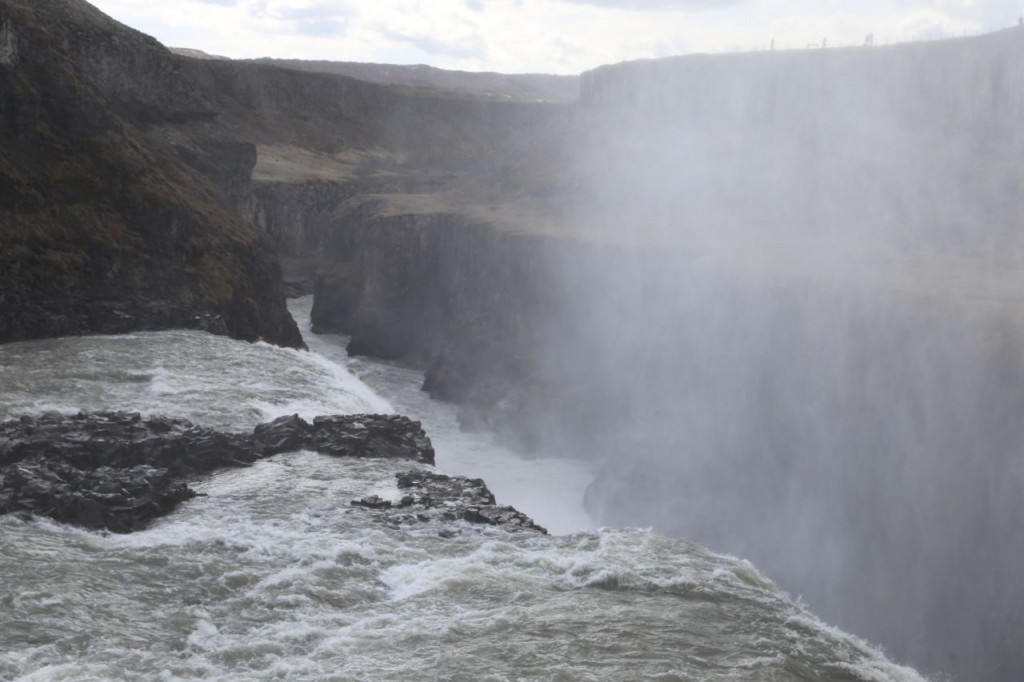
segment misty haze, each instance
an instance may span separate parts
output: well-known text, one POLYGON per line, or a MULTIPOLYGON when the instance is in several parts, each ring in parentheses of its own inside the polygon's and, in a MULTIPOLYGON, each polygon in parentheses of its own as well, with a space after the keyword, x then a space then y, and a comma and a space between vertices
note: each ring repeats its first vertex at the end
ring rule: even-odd
MULTIPOLYGON (((79 0, 0 0, 0 558, 0 679, 574 679, 1010 681, 1024 678, 1024 330, 1020 271, 1024 261, 1024 23, 979 35, 851 46, 816 38, 813 49, 763 49, 625 61, 570 75, 514 74, 328 60, 236 59, 162 45, 79 0)), ((332 14, 305 25, 310 36, 345 23, 332 14)), ((270 15, 297 22, 326 8, 306 7, 270 15)), ((1017 24, 1015 3, 1001 3, 999 25, 1017 24)))

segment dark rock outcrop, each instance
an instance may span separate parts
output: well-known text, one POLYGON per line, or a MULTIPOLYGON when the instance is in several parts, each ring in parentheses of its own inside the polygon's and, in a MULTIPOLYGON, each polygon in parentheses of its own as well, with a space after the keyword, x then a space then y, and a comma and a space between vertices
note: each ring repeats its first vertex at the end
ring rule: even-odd
MULTIPOLYGON (((15 513, 38 515, 82 527, 124 533, 144 528, 154 519, 173 511, 178 504, 195 496, 188 483, 219 469, 249 465, 264 457, 300 450, 311 450, 338 457, 369 457, 406 460, 433 465, 435 451, 419 423, 398 415, 340 415, 316 417, 311 424, 294 414, 257 426, 251 434, 227 433, 194 425, 187 420, 158 417, 145 418, 137 413, 106 412, 66 416, 54 413, 0 422, 0 514, 15 513)), ((390 526, 431 523, 446 524, 459 520, 517 530, 547 532, 513 507, 499 506, 482 480, 454 477, 418 470, 396 475, 403 497, 396 504, 375 495, 351 502, 353 506, 379 511, 390 526)))
MULTIPOLYGON (((260 338, 295 347, 302 342, 283 305, 285 292, 271 243, 301 260, 319 252, 325 240, 319 226, 335 223, 334 207, 355 193, 432 191, 478 181, 492 187, 493 165, 506 166, 517 148, 533 148, 531 132, 566 111, 566 107, 529 101, 495 101, 379 84, 339 75, 299 72, 264 64, 192 59, 173 54, 151 38, 119 24, 81 0, 0 0, 0 235, 6 247, 0 257, 0 341, 86 333, 108 333, 172 327, 200 328, 249 340, 260 338), (305 150, 344 165, 343 177, 311 182, 273 175, 254 177, 258 148, 305 150), (271 235, 253 231, 251 221, 271 235)), ((287 293, 308 292, 312 270, 305 271, 287 293)))
POLYGON ((279 266, 269 239, 244 221, 234 209, 241 200, 238 176, 247 177, 256 158, 252 144, 236 144, 225 135, 207 132, 205 151, 189 165, 181 152, 198 147, 173 129, 190 123, 198 131, 218 116, 179 73, 174 56, 153 40, 114 22, 87 4, 73 0, 0 0, 0 242, 0 341, 85 333, 114 333, 175 327, 198 328, 247 340, 261 339, 291 347, 302 346, 301 337, 285 306, 279 266), (228 159, 209 164, 211 153, 228 159))
POLYGON ((550 236, 507 233, 457 214, 394 215, 378 212, 369 204, 352 212, 330 232, 325 252, 336 260, 322 266, 315 283, 312 323, 315 333, 341 332, 350 335, 349 354, 401 360, 426 370, 423 389, 435 397, 456 403, 463 427, 494 431, 505 443, 530 452, 542 446, 569 455, 587 454, 602 437, 594 424, 615 424, 615 396, 602 403, 592 398, 607 393, 588 365, 601 343, 588 334, 587 317, 603 313, 573 309, 568 301, 615 300, 612 274, 600 280, 595 273, 630 273, 640 289, 644 275, 674 265, 670 258, 649 251, 575 242, 550 236))
POLYGON ((57 521, 94 529, 104 529, 116 532, 129 532, 143 528, 153 518, 169 513, 180 503, 196 495, 185 482, 175 479, 167 470, 144 466, 125 468, 100 467, 93 470, 83 470, 63 462, 47 463, 36 459, 6 467, 0 477, 0 513, 17 512, 45 515, 57 521))
POLYGON ((399 415, 359 415, 316 416, 311 424, 296 415, 283 417, 255 427, 252 438, 255 448, 264 456, 302 449, 311 450, 338 457, 371 457, 389 459, 407 459, 426 464, 434 464, 434 451, 430 441, 418 423, 399 415))
POLYGON ((247 466, 261 458, 284 452, 306 449, 344 457, 384 457, 433 464, 433 447, 418 423, 397 415, 355 415, 319 417, 311 424, 295 415, 257 426, 251 434, 226 433, 197 426, 186 420, 157 417, 145 418, 136 413, 109 412, 92 414, 27 416, 0 423, 0 513, 29 513, 88 528, 127 532, 145 527, 152 520, 173 510, 180 502, 194 496, 187 482, 221 468, 247 466))
POLYGON ((509 377, 520 383, 535 373, 531 351, 541 345, 541 336, 552 328, 543 322, 551 316, 546 293, 552 291, 551 263, 567 247, 558 240, 532 236, 504 234, 455 214, 387 216, 370 211, 354 213, 332 233, 326 251, 339 259, 322 269, 315 283, 312 322, 315 332, 343 332, 351 335, 350 354, 399 359, 427 368, 426 389, 436 396, 487 411, 509 396, 509 377))
POLYGON ((393 526, 413 526, 431 523, 442 524, 441 533, 450 531, 449 523, 460 520, 475 524, 498 526, 510 531, 528 530, 547 534, 546 529, 534 523, 532 519, 512 507, 496 505, 494 496, 482 479, 471 479, 459 476, 449 476, 426 471, 418 470, 396 474, 397 485, 403 494, 399 502, 392 502, 375 495, 353 501, 351 505, 369 509, 381 515, 385 522, 393 526))
POLYGON ((394 415, 338 415, 316 417, 313 422, 308 449, 335 456, 354 457, 374 457, 390 459, 410 459, 428 464, 434 464, 434 452, 429 440, 421 429, 403 428, 412 423, 405 417, 394 415))

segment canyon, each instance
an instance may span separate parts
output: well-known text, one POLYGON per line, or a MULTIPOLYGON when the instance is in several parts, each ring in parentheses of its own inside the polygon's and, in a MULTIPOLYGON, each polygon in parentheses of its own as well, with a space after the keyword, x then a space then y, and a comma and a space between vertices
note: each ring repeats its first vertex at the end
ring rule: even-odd
POLYGON ((296 347, 303 343, 284 306, 285 293, 314 293, 313 330, 350 335, 349 352, 401 361, 425 370, 425 391, 460 405, 463 426, 490 430, 524 452, 590 458, 602 469, 587 498, 593 514, 608 523, 647 525, 752 559, 826 617, 885 644, 899 660, 988 680, 1024 677, 1024 661, 1016 651, 1024 595, 1012 585, 1023 549, 1019 411, 1024 408, 1020 276, 1024 206, 1024 31, 1013 29, 975 38, 883 47, 681 57, 605 66, 572 81, 441 78, 430 81, 328 65, 231 61, 175 53, 78 2, 0 0, 0 238, 0 340, 183 327, 296 347))

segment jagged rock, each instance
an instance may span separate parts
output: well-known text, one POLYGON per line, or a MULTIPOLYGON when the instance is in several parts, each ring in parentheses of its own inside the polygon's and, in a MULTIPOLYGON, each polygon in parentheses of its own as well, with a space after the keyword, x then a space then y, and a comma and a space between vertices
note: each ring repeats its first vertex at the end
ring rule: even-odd
POLYGON ((84 471, 64 462, 51 462, 39 457, 10 467, 0 483, 0 511, 21 511, 48 516, 56 520, 89 528, 106 529, 116 532, 128 532, 142 528, 152 519, 173 510, 180 502, 194 497, 195 493, 182 481, 175 479, 167 469, 158 469, 144 465, 128 468, 100 467, 91 471, 84 471))
POLYGON ((314 419, 311 449, 331 455, 363 457, 368 456, 398 459, 411 459, 428 464, 434 464, 434 452, 429 440, 418 423, 398 415, 348 415, 318 417, 314 419))
MULTIPOLYGON (((451 476, 420 470, 414 470, 396 474, 397 487, 406 493, 397 504, 382 499, 376 495, 353 501, 352 505, 371 509, 392 527, 416 526, 431 522, 446 524, 460 520, 472 523, 499 526, 508 531, 525 530, 547 534, 546 530, 524 514, 509 506, 498 506, 492 493, 482 479, 470 479, 465 477, 451 476)), ((443 528, 439 532, 444 538, 455 535, 449 528, 443 528)))
POLYGON ((312 425, 294 414, 257 426, 251 434, 227 433, 194 425, 187 420, 162 417, 143 418, 139 413, 104 412, 69 416, 53 413, 0 422, 0 514, 19 512, 41 515, 87 528, 126 532, 137 530, 195 495, 186 483, 221 468, 247 466, 261 458, 302 448, 339 456, 400 458, 432 464, 434 451, 419 423, 400 416, 363 415, 318 417, 312 425))
POLYGON ((313 426, 297 415, 281 417, 269 423, 259 425, 254 429, 253 438, 259 445, 266 456, 288 451, 292 451, 308 447, 313 426))

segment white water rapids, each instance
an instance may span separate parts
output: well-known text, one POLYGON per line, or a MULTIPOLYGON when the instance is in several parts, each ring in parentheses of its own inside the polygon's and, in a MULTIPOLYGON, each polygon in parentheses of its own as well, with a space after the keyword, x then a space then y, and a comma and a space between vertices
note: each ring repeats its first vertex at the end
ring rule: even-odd
MULTIPOLYGON (((515 505, 558 534, 548 537, 455 523, 441 535, 436 527, 394 529, 380 523, 372 511, 349 506, 354 497, 395 494, 394 473, 416 467, 412 463, 337 459, 306 452, 277 456, 250 468, 225 471, 193 485, 202 494, 143 532, 121 536, 85 532, 46 522, 0 516, 0 679, 9 680, 391 680, 866 680, 921 680, 914 671, 894 665, 869 644, 820 622, 748 563, 643 529, 592 529, 581 500, 591 474, 582 464, 551 459, 524 460, 477 435, 459 432, 452 409, 419 393, 420 373, 385 363, 346 358, 341 338, 306 335, 309 353, 179 331, 49 340, 0 346, 0 419, 24 412, 122 409, 184 417, 205 425, 240 430, 281 415, 394 410, 424 421, 442 472, 484 477, 501 503, 515 505)), ((302 320, 309 300, 296 302, 293 311, 302 320)))

